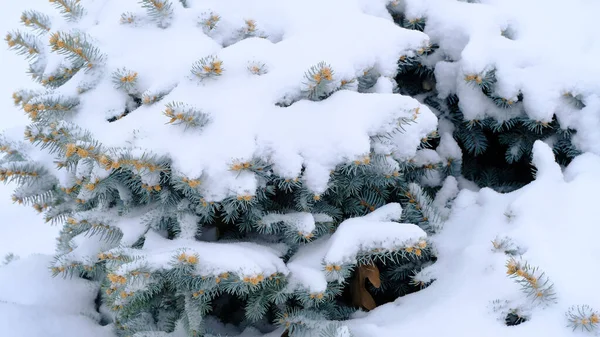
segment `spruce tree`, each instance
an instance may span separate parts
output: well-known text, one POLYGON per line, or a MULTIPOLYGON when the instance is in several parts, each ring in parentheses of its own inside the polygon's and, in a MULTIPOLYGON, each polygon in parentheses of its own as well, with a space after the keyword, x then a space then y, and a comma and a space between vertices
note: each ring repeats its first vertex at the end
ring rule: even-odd
MULTIPOLYGON (((138 3, 110 1, 103 7, 93 1, 50 0, 61 15, 26 10, 21 19, 27 30, 15 30, 6 35, 7 45, 30 60, 29 74, 44 88, 16 90, 13 101, 31 120, 25 131, 25 143, 8 136, 0 139, 0 181, 17 182, 14 201, 35 207, 48 222, 62 226, 52 271, 57 276, 86 278, 100 283, 99 306, 103 324, 113 324, 117 336, 209 336, 225 333, 223 324, 266 332, 279 328, 282 334, 292 336, 347 336, 352 333, 343 323, 355 310, 368 310, 426 286, 433 280, 423 271, 437 259, 430 238, 443 226, 444 210, 460 172, 460 150, 452 137, 436 132, 436 118, 428 108, 409 96, 432 71, 423 65, 436 50, 425 34, 394 25, 391 21, 362 14, 356 17, 406 44, 398 47, 384 40, 392 55, 381 55, 377 49, 328 61, 333 51, 314 48, 293 59, 281 59, 282 48, 293 48, 293 33, 287 46, 286 35, 248 16, 240 16, 218 2, 143 0, 138 3)), ((319 31, 305 34, 316 46, 324 40, 319 31)), ((424 22, 408 20, 404 27, 418 29, 424 22)), ((336 26, 326 22, 325 30, 336 26)))
MULTIPOLYGON (((559 101, 546 106, 548 111, 539 112, 540 108, 538 96, 526 103, 528 98, 523 85, 503 85, 499 73, 503 70, 505 76, 524 76, 509 69, 500 69, 484 52, 462 55, 468 42, 463 43, 460 30, 453 31, 452 24, 441 24, 449 33, 439 26, 428 27, 428 16, 433 12, 433 20, 438 24, 446 12, 433 10, 434 5, 415 0, 391 1, 388 7, 397 24, 407 29, 421 31, 430 35, 434 49, 405 71, 398 74, 397 79, 402 93, 416 96, 436 113, 440 121, 440 134, 451 132, 463 151, 462 175, 482 187, 490 187, 502 192, 508 192, 523 186, 533 180, 533 168, 530 164, 533 145, 536 140, 542 140, 552 147, 558 162, 562 165, 566 165, 581 152, 574 144, 573 138, 576 133, 568 114, 574 114, 586 107, 584 95, 575 89, 565 88, 559 101), (564 118, 561 122, 557 112, 562 112, 564 118), (446 38, 453 35, 459 36, 454 38, 446 38), (473 68, 472 64, 480 65, 473 68)), ((498 37, 504 40, 495 42, 502 46, 517 38, 520 33, 507 22, 498 29, 498 37)), ((480 6, 479 1, 466 1, 465 6, 480 6)), ((458 9, 458 5, 450 4, 449 8, 458 9)), ((472 9, 464 7, 465 11, 472 9)))

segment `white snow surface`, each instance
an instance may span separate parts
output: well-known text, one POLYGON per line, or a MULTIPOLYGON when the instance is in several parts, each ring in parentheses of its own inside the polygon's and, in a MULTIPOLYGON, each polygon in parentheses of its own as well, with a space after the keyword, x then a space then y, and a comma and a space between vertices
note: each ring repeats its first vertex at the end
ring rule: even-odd
POLYGON ((331 235, 326 235, 311 243, 301 247, 297 253, 288 261, 287 266, 290 272, 290 282, 289 289, 307 289, 312 293, 320 293, 325 292, 327 285, 327 280, 324 268, 323 259, 329 250, 331 243, 331 235))
POLYGON ((5 266, 0 266, 0 335, 15 337, 34 337, 38 336, 59 337, 77 337, 81 336, 100 337, 106 337, 113 336, 111 328, 98 326, 99 315, 96 311, 94 302, 98 289, 97 284, 81 279, 73 279, 53 278, 48 269, 52 260, 50 255, 34 255, 14 261, 5 266))

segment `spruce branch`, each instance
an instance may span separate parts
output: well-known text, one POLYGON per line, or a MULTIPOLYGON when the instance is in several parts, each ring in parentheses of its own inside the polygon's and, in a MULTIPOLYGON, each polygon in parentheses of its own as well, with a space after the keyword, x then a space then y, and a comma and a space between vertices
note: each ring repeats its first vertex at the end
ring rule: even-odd
POLYGON ((591 332, 597 330, 600 322, 600 313, 587 305, 579 305, 570 307, 566 313, 566 317, 568 321, 568 326, 573 328, 573 332, 577 329, 584 330, 591 332))
POLYGON ((44 95, 32 99, 27 103, 23 105, 23 110, 33 122, 46 121, 56 121, 62 119, 67 114, 73 112, 80 102, 77 98, 67 98, 59 96, 49 95, 44 95))
POLYGON ((539 135, 543 134, 545 130, 551 129, 553 126, 551 122, 545 121, 541 121, 529 119, 526 119, 522 121, 524 126, 530 131, 535 133, 539 135))
POLYGON ((266 293, 257 292, 250 296, 248 299, 245 309, 246 314, 246 318, 251 322, 256 322, 263 318, 267 311, 269 307, 269 303, 268 298, 266 293))
MULTIPOLYGON (((30 174, 37 166, 27 169, 25 161, 17 163, 14 169, 2 161, 3 176, 22 175, 24 185, 15 192, 16 199, 46 213, 47 221, 65 222, 59 238, 58 250, 60 257, 53 271, 57 274, 91 277, 103 280, 102 302, 115 310, 115 325, 121 335, 151 335, 174 330, 176 324, 190 334, 205 334, 204 318, 230 296, 242 299, 249 321, 268 319, 273 311, 291 312, 290 307, 300 307, 286 331, 291 334, 303 332, 320 337, 349 337, 349 329, 334 320, 346 319, 352 311, 335 303, 356 264, 331 263, 323 266, 328 276, 326 291, 289 291, 287 277, 276 272, 270 275, 262 269, 249 276, 232 269, 215 275, 205 271, 204 256, 190 250, 178 252, 163 264, 168 255, 152 256, 156 251, 141 249, 149 235, 163 235, 166 240, 182 238, 213 241, 219 239, 255 240, 264 246, 264 238, 273 239, 266 245, 277 244, 278 258, 286 261, 301 245, 334 231, 336 223, 351 216, 370 212, 399 196, 396 191, 417 175, 405 175, 402 166, 392 156, 390 145, 395 145, 393 137, 408 122, 403 119, 391 120, 385 132, 371 138, 373 149, 332 171, 332 182, 326 191, 318 194, 308 189, 302 175, 281 178, 275 174, 267 158, 245 158, 231 163, 231 173, 257 178, 257 191, 251 186, 220 202, 211 201, 210 184, 202 186, 203 175, 185 176, 174 170, 168 157, 144 153, 138 148, 108 148, 94 139, 91 134, 64 121, 67 114, 76 111, 79 101, 53 93, 24 91, 14 94, 15 104, 20 105, 34 122, 27 128, 25 136, 45 151, 55 155, 57 168, 64 169, 66 179, 45 181, 50 175, 40 171, 38 178, 30 174), (145 211, 138 233, 131 236, 126 221, 145 211), (216 237, 197 231, 199 223, 218 229, 216 237), (93 251, 88 255, 85 236, 96 236, 101 246, 89 246, 93 251), (310 225, 300 222, 295 215, 304 212, 315 218, 310 225), (98 214, 110 216, 94 218, 98 214)), ((80 70, 104 64, 104 57, 87 36, 77 32, 60 32, 50 35, 51 49, 70 60, 51 73, 39 73, 37 80, 49 88, 57 88, 69 80, 80 70)), ((304 91, 296 90, 295 97, 322 100, 338 90, 355 90, 359 86, 369 89, 380 76, 374 68, 370 78, 336 78, 330 66, 322 62, 307 71, 304 91)), ((434 255, 427 240, 416 240, 385 248, 365 249, 356 258, 359 266, 385 261, 420 266, 434 255)), ((138 73, 124 68, 111 73, 114 87, 128 94, 128 108, 142 104, 152 104, 164 98, 174 87, 154 87, 141 94, 138 73)), ((210 124, 210 116, 200 109, 180 102, 167 103, 164 112, 168 123, 198 130, 210 124)), ((160 27, 166 28, 172 20, 177 1, 155 0, 139 0, 141 4, 160 27)), ((191 73, 201 80, 223 74, 222 61, 215 56, 209 56, 195 63, 191 73)), ((22 22, 41 32, 48 31, 50 25, 44 17, 29 12, 22 22)), ((82 16, 73 14, 80 1, 56 1, 55 5, 73 21, 82 16)), ((246 20, 238 31, 241 37, 263 36, 254 20, 246 20)), ((211 12, 200 23, 207 34, 219 29, 220 17, 211 12)), ((263 63, 251 62, 247 68, 252 75, 263 75, 269 70, 263 63)), ((14 147, 0 145, 0 152, 17 161, 14 147)), ((135 24, 138 18, 126 12, 121 18, 121 24, 135 24)), ((425 48, 416 51, 416 57, 426 56, 430 52, 425 48)), ((86 91, 93 86, 85 83, 78 87, 86 91)), ((185 8, 192 1, 179 0, 185 8)), ((422 220, 423 210, 413 216, 422 220)))
POLYGON ((71 79, 82 67, 77 67, 61 66, 60 68, 50 73, 45 73, 40 77, 35 79, 44 86, 50 88, 57 88, 61 86, 71 79))
POLYGON ((142 6, 146 11, 148 15, 151 19, 155 21, 160 28, 167 28, 170 24, 172 20, 173 16, 173 10, 171 1, 167 0, 141 0, 140 2, 142 6))
POLYGON ((46 210, 54 204, 56 199, 62 193, 56 188, 57 180, 49 175, 32 184, 19 186, 14 192, 12 196, 12 200, 21 204, 33 207, 39 213, 46 210))
POLYGON ((320 101, 330 96, 335 91, 334 72, 330 65, 329 65, 324 62, 321 62, 316 65, 311 67, 305 74, 305 79, 303 93, 307 99, 315 101, 320 101))
POLYGON ((126 13, 122 13, 120 19, 120 23, 123 24, 133 24, 135 23, 137 19, 135 15, 136 14, 130 13, 132 12, 128 12, 126 13))
POLYGON ((221 19, 221 17, 215 13, 211 11, 212 12, 208 12, 202 13, 198 20, 198 25, 201 26, 205 34, 209 35, 217 26, 221 19))
POLYGON ((250 73, 256 75, 260 76, 265 74, 269 71, 268 70, 267 66, 263 63, 255 61, 251 61, 253 62, 249 62, 247 68, 250 73))
POLYGON ((92 44, 87 36, 81 33, 76 32, 72 33, 62 32, 58 32, 51 34, 50 43, 52 50, 60 54, 64 55, 76 65, 81 65, 88 69, 98 66, 102 64, 105 56, 101 53, 99 49, 92 44))
POLYGON ((248 161, 242 160, 233 160, 229 166, 231 171, 241 173, 239 172, 246 171, 251 172, 259 176, 263 176, 264 178, 268 178, 265 176, 271 168, 271 165, 259 158, 254 158, 248 161))
POLYGON ((190 106, 180 102, 172 102, 167 104, 163 114, 169 118, 169 121, 167 123, 175 125, 184 125, 186 129, 191 128, 200 129, 207 125, 210 121, 210 118, 208 114, 202 111, 190 106))
POLYGON ((403 27, 408 29, 420 31, 424 31, 426 23, 426 22, 425 18, 420 17, 422 18, 405 18, 403 22, 403 27))
POLYGON ((399 74, 407 74, 414 70, 420 63, 418 58, 415 56, 401 55, 403 56, 400 56, 397 63, 398 65, 398 70, 399 74))
POLYGON ((0 133, 0 164, 8 162, 15 162, 28 160, 26 156, 22 151, 23 151, 21 144, 14 142, 10 141, 0 133))
POLYGON ((518 261, 513 258, 511 258, 506 262, 507 274, 522 286, 522 290, 528 297, 532 298, 532 300, 547 304, 556 300, 556 296, 552 283, 544 272, 540 272, 538 268, 530 266, 527 262, 518 261))
POLYGON ((245 22, 244 26, 238 31, 239 37, 240 40, 251 37, 258 37, 265 38, 266 36, 265 34, 258 29, 256 21, 251 19, 246 19, 245 22))
POLYGON ((27 10, 22 13, 20 20, 26 26, 31 28, 39 34, 44 34, 51 30, 51 22, 50 18, 46 14, 33 10, 27 10))
POLYGON ((432 148, 432 142, 440 138, 440 134, 435 130, 434 130, 423 137, 419 146, 419 149, 428 149, 432 148))
POLYGON ((344 79, 340 80, 339 87, 338 91, 339 90, 352 90, 356 91, 356 85, 357 79, 355 78, 350 78, 348 79, 344 79))
POLYGON ((138 83, 138 73, 133 71, 123 68, 117 70, 113 72, 112 76, 112 80, 115 87, 116 88, 123 91, 128 94, 134 94, 138 93, 137 85, 138 83))
POLYGON ((161 100, 173 90, 175 86, 171 85, 172 86, 169 86, 158 88, 149 89, 145 91, 142 95, 141 99, 141 103, 144 105, 151 105, 161 100))
POLYGON ((431 270, 425 268, 418 271, 414 270, 409 277, 410 279, 410 284, 417 287, 421 289, 423 289, 427 287, 432 284, 436 280, 435 277, 431 271, 431 270))
POLYGON ((466 149, 469 153, 476 156, 482 154, 487 150, 488 146, 488 140, 486 136, 482 127, 474 123, 464 122, 457 128, 456 133, 457 138, 462 142, 466 149))
POLYGON ((372 88, 377 82, 380 76, 381 76, 379 72, 375 69, 371 67, 366 70, 364 70, 362 76, 358 77, 358 92, 365 93, 363 92, 368 92, 368 90, 372 88))
POLYGON ((577 94, 570 91, 566 91, 562 96, 564 101, 568 104, 574 107, 579 110, 580 110, 586 107, 586 105, 584 101, 584 97, 580 94, 577 94))
POLYGON ((521 118, 510 118, 512 119, 500 120, 501 121, 496 120, 492 121, 489 126, 494 133, 499 133, 511 130, 512 129, 516 126, 520 124, 521 120, 521 118))
POLYGON ((14 254, 15 253, 9 253, 4 256, 4 259, 1 264, 5 266, 14 261, 19 260, 20 257, 19 256, 14 254))
POLYGON ((510 238, 505 236, 501 237, 498 236, 492 241, 493 251, 502 252, 507 255, 514 256, 521 255, 524 253, 524 249, 520 247, 510 238))
POLYGON ((478 74, 468 74, 464 76, 464 80, 468 83, 480 88, 486 96, 491 97, 495 85, 497 81, 496 74, 496 68, 488 70, 478 74))
POLYGON ((10 49, 14 50, 20 55, 25 55, 28 60, 31 60, 38 57, 41 53, 43 51, 43 47, 36 37, 30 34, 18 31, 8 32, 5 39, 10 49))
POLYGON ((24 89, 16 91, 12 93, 13 104, 16 106, 20 106, 22 107, 35 97, 39 96, 41 94, 40 92, 28 89, 24 89))
POLYGON ((28 162, 15 162, 4 166, 0 166, 0 182, 12 183, 13 182, 19 185, 27 185, 35 183, 36 180, 45 175, 48 172, 43 168, 28 162))
POLYGON ((223 62, 214 55, 210 55, 199 60, 194 63, 191 70, 192 74, 198 78, 202 81, 208 78, 215 78, 222 75, 224 70, 222 66, 223 62))
POLYGON ((439 45, 437 44, 433 44, 428 42, 428 43, 421 47, 416 50, 416 54, 420 57, 432 55, 435 51, 439 49, 439 45))
POLYGON ((85 13, 83 6, 80 4, 80 0, 49 0, 63 15, 67 21, 76 21, 80 19, 85 13))
POLYGON ((437 208, 433 203, 433 201, 423 190, 417 183, 408 183, 408 190, 405 192, 405 196, 408 200, 408 204, 405 210, 405 215, 408 221, 415 223, 424 229, 427 233, 435 233, 440 230, 443 224, 441 219, 442 218, 437 208))
POLYGON ((510 98, 506 98, 498 96, 492 96, 491 98, 494 103, 499 107, 505 109, 511 108, 515 106, 515 104, 519 102, 519 99, 510 98))

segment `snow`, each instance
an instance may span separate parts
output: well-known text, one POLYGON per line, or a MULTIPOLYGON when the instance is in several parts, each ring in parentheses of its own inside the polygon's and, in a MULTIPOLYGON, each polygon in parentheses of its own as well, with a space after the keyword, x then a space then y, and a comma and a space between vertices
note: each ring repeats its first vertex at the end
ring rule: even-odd
MULTIPOLYGON (((357 256, 361 253, 374 249, 398 250, 426 238, 426 233, 416 225, 391 222, 400 219, 402 209, 399 204, 392 203, 384 206, 365 216, 349 219, 341 223, 334 234, 324 236, 300 248, 286 264, 281 260, 286 251, 277 245, 272 247, 249 242, 201 242, 183 239, 169 240, 152 231, 146 233, 144 247, 139 250, 127 250, 136 257, 133 262, 122 264, 116 274, 123 274, 139 268, 154 270, 170 269, 175 257, 180 254, 198 257, 194 272, 202 276, 217 276, 224 273, 232 273, 240 277, 275 274, 290 275, 290 289, 306 288, 313 292, 323 292, 327 284, 325 265, 355 264, 357 256)), ((304 233, 311 233, 314 229, 315 218, 309 213, 292 213, 284 215, 274 215, 262 220, 294 222, 293 226, 304 233)), ((318 216, 317 219, 329 221, 328 217, 318 216)), ((97 249, 91 240, 87 245, 97 249)))
MULTIPOLYGON (((399 119, 412 117, 416 109, 420 109, 416 122, 405 127, 406 132, 394 139, 394 155, 403 157, 414 156, 419 140, 436 128, 436 117, 412 98, 393 94, 390 79, 396 71, 398 58, 429 43, 427 36, 420 32, 401 29, 393 23, 383 4, 375 5, 362 2, 350 5, 341 0, 322 1, 310 0, 299 3, 248 2, 192 1, 188 10, 175 1, 172 21, 166 30, 149 21, 136 1, 106 1, 101 4, 90 0, 81 3, 92 13, 77 23, 105 56, 104 77, 80 74, 57 91, 64 95, 74 94, 80 81, 99 81, 96 88, 80 95, 80 104, 73 122, 89 131, 105 146, 127 148, 169 156, 177 173, 192 178, 204 176, 202 191, 207 200, 219 201, 229 196, 253 194, 257 186, 253 175, 238 175, 229 169, 233 162, 262 158, 273 164, 275 171, 287 178, 297 178, 304 165, 306 186, 316 194, 323 194, 328 187, 329 171, 337 165, 351 161, 370 152, 370 137, 396 125, 399 119), (323 102, 299 101, 286 108, 275 104, 300 95, 304 86, 306 70, 324 60, 333 70, 334 83, 355 78, 371 68, 381 75, 375 87, 376 95, 343 90, 336 93, 323 102), (143 105, 124 117, 112 123, 106 121, 107 114, 114 115, 125 108, 125 94, 115 88, 110 74, 124 67, 139 74, 135 90, 153 96, 159 93, 166 95, 158 103, 143 105), (206 112, 211 120, 202 130, 186 131, 168 124, 163 112, 167 103, 179 101, 206 112), (213 78, 197 79, 190 72, 195 61, 210 56, 222 61, 222 74, 213 78), (210 11, 222 18, 207 36, 197 23, 210 11), (260 33, 240 41, 239 35, 247 20, 252 20, 260 33), (258 77, 247 70, 249 62, 262 62, 269 71, 258 77), (141 20, 129 28, 118 20, 128 10, 141 20), (131 43, 131 41, 153 41, 149 43, 131 43), (196 144, 192 147, 182 147, 181 144, 196 144), (365 14, 362 8, 375 15, 365 14)), ((67 30, 72 27, 61 20, 54 20, 52 29, 67 30)))
POLYGON ((170 269, 169 265, 177 255, 183 252, 189 256, 197 256, 196 271, 198 275, 207 276, 217 276, 223 273, 233 273, 243 278, 244 276, 271 275, 277 273, 288 275, 288 270, 281 258, 282 253, 273 247, 246 242, 231 242, 223 243, 201 242, 190 240, 168 240, 153 232, 147 232, 143 250, 133 250, 131 252, 142 258, 133 262, 122 265, 119 270, 126 272, 144 266, 153 270, 170 269))
POLYGON ((401 213, 401 208, 399 204, 388 204, 363 217, 347 219, 341 223, 331 238, 331 246, 328 252, 324 257, 325 263, 332 265, 341 265, 347 263, 354 263, 358 254, 362 252, 366 252, 376 249, 381 249, 394 251, 412 244, 416 244, 421 239, 425 239, 427 235, 421 228, 413 224, 407 224, 388 221, 395 218, 397 219, 401 213))
POLYGON ((330 247, 331 235, 326 235, 300 248, 288 261, 287 266, 290 271, 290 283, 289 288, 292 289, 304 288, 308 289, 310 293, 324 293, 327 287, 327 280, 324 269, 323 263, 323 259, 330 247))
POLYGON ((0 236, 0 258, 9 253, 13 253, 20 256, 26 256, 32 253, 43 253, 50 254, 54 252, 55 244, 55 238, 58 233, 58 228, 44 222, 40 214, 31 208, 16 204, 12 202, 10 196, 16 186, 12 185, 0 185, 0 214, 3 218, 0 221, 0 228, 2 232, 0 236))
POLYGON ((441 188, 436 195, 435 199, 433 201, 433 206, 440 212, 443 217, 449 216, 450 209, 448 204, 458 195, 459 191, 458 182, 456 178, 452 176, 448 176, 444 181, 441 188))
POLYGON ((457 160, 462 160, 462 152, 459 146, 452 136, 452 132, 448 132, 441 135, 440 143, 436 149, 436 150, 440 156, 447 159, 450 158, 457 160))
POLYGON ((287 266, 291 273, 289 278, 291 290, 306 289, 312 293, 321 293, 325 291, 327 286, 327 281, 335 281, 327 277, 326 266, 333 266, 352 265, 356 264, 358 255, 375 249, 395 251, 418 243, 418 241, 426 238, 426 233, 416 225, 393 222, 400 219, 402 212, 401 204, 389 203, 364 216, 347 219, 341 223, 332 235, 326 235, 312 242, 301 247, 288 261, 287 266))
POLYGON ((94 302, 97 294, 98 288, 97 284, 81 279, 71 279, 53 278, 50 274, 48 269, 53 258, 46 255, 31 255, 31 256, 14 261, 5 266, 0 267, 0 335, 4 336, 25 337, 39 336, 60 337, 73 337, 77 336, 104 337, 113 336, 110 327, 102 327, 98 325, 99 315, 96 311, 94 302))
POLYGON ((264 227, 270 228, 277 223, 282 222, 293 230, 298 232, 300 235, 304 235, 306 236, 312 233, 316 228, 314 215, 304 212, 294 212, 296 213, 280 214, 271 213, 261 218, 261 226, 266 226, 264 227))
POLYGON ((409 335, 417 333, 424 335, 477 335, 483 333, 487 336, 509 337, 514 336, 542 335, 550 337, 579 336, 580 332, 572 332, 564 315, 571 306, 586 304, 597 310, 600 306, 600 296, 596 293, 598 272, 595 267, 600 251, 597 242, 600 230, 589 222, 596 218, 595 195, 600 187, 600 157, 589 153, 576 158, 560 177, 560 168, 553 160, 551 148, 540 142, 534 146, 534 157, 538 174, 536 180, 523 188, 508 194, 500 194, 486 188, 479 191, 462 190, 455 201, 451 216, 440 233, 430 238, 434 243, 439 258, 428 270, 436 281, 426 289, 398 299, 350 321, 350 327, 356 337, 409 335), (507 277, 505 264, 510 257, 493 249, 492 241, 498 237, 508 237, 522 248, 522 260, 540 268, 554 285, 558 300, 547 307, 533 305, 513 280, 507 277), (530 320, 517 326, 505 326, 503 320, 506 315, 493 310, 494 300, 509 301, 505 309, 521 307, 530 320))
MULTIPOLYGON (((407 132, 394 138, 394 159, 414 158, 420 140, 436 128, 436 117, 415 100, 390 93, 397 57, 428 42, 427 35, 394 27, 381 0, 276 2, 262 1, 191 1, 190 11, 177 7, 169 30, 163 30, 144 20, 130 29, 120 29, 120 13, 130 10, 140 17, 146 16, 135 1, 82 1, 92 14, 80 23, 108 57, 107 72, 126 66, 139 73, 139 89, 147 94, 168 93, 161 103, 142 107, 112 125, 105 122, 106 115, 123 108, 124 98, 105 80, 93 94, 82 95, 81 113, 74 120, 108 146, 124 146, 128 141, 141 152, 148 149, 171 156, 179 173, 194 177, 207 174, 204 190, 208 200, 219 200, 231 194, 254 193, 256 177, 229 172, 230 163, 260 157, 272 160, 276 172, 286 178, 296 178, 304 165, 306 184, 317 194, 326 191, 331 167, 369 153, 369 137, 392 126, 399 117, 411 117, 419 107, 418 122, 405 127, 407 132), (330 63, 338 80, 352 78, 373 67, 381 75, 370 95, 341 90, 321 103, 301 101, 283 109, 274 104, 300 93, 305 70, 322 60, 330 63), (200 132, 185 132, 165 124, 164 103, 180 99, 209 113, 212 122, 200 132), (200 82, 190 78, 191 63, 213 53, 223 61, 224 75, 200 82), (208 38, 197 25, 198 18, 211 9, 224 19, 208 38), (254 19, 266 39, 252 38, 224 47, 234 41, 247 19, 254 19), (266 63, 268 71, 259 77, 246 70, 250 61, 266 63)), ((563 171, 554 161, 551 149, 541 142, 534 144, 536 181, 507 195, 476 187, 463 178, 447 177, 434 205, 453 208, 442 213, 449 218, 440 232, 430 238, 439 259, 420 274, 436 280, 427 288, 357 316, 349 322, 354 337, 407 335, 515 337, 537 335, 556 337, 584 335, 567 328, 565 313, 570 306, 586 304, 599 310, 597 259, 600 255, 595 197, 600 187, 600 72, 596 66, 600 54, 598 4, 590 0, 552 1, 530 0, 481 0, 478 4, 445 0, 403 0, 410 18, 427 16, 426 34, 456 63, 442 62, 436 64, 437 89, 442 97, 458 91, 466 118, 483 118, 486 114, 502 120, 523 113, 522 109, 499 110, 464 80, 464 76, 496 67, 501 95, 513 99, 520 90, 524 96, 523 106, 529 117, 545 122, 556 114, 562 126, 576 129, 575 142, 585 152, 563 171), (522 259, 542 269, 554 285, 558 300, 547 307, 532 305, 506 272, 507 255, 492 246, 495 240, 509 240, 520 248, 522 259), (502 320, 509 308, 521 308, 530 320, 515 327, 506 327, 502 320), (560 98, 567 92, 580 95, 587 106, 581 110, 572 109, 560 98), (499 35, 505 28, 512 32, 511 40, 499 35), (506 307, 493 310, 496 299, 506 307)), ((285 266, 280 250, 248 243, 167 242, 154 233, 147 234, 148 263, 163 267, 181 247, 198 254, 202 274, 235 270, 246 275, 276 272, 289 273, 292 284, 318 293, 327 285, 322 263, 351 263, 362 249, 393 248, 426 235, 415 225, 395 223, 402 209, 390 204, 366 217, 346 220, 333 235, 305 246, 285 266)), ((95 286, 81 279, 65 280, 49 276, 50 257, 33 255, 0 268, 0 336, 111 336, 109 327, 98 327, 94 306, 95 286)), ((44 223, 33 212, 8 203, 11 187, 0 186, 1 241, 0 254, 14 252, 20 255, 52 251, 57 230, 44 223)), ((16 87, 29 85, 21 58, 0 47, 0 71, 11 80, 0 83, 0 108, 3 128, 20 135, 26 120, 11 104, 9 96, 16 87)), ((49 8, 47 1, 2 5, 0 31, 5 31, 16 24, 22 7, 49 8)), ((459 159, 462 153, 452 138, 442 131, 438 157, 459 159)), ((128 243, 143 230, 126 221, 128 243)), ((82 255, 95 255, 100 248, 79 242, 89 251, 82 255)), ((67 28, 54 13, 55 29, 67 28)), ((302 222, 306 233, 312 230, 314 222, 302 222)), ((437 156, 421 151, 425 163, 437 156)))

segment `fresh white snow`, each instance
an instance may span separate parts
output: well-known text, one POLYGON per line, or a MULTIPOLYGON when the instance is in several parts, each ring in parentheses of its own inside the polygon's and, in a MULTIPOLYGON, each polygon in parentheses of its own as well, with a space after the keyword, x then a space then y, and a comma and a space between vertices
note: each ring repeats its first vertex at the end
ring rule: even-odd
MULTIPOLYGON (((464 98, 460 104, 467 118, 507 117, 471 86, 464 83, 464 77, 496 66, 501 94, 511 100, 521 91, 529 117, 546 122, 555 113, 563 126, 578 129, 575 141, 585 153, 563 171, 554 163, 550 149, 540 142, 536 143, 534 158, 538 178, 526 187, 508 194, 499 194, 486 188, 476 192, 466 180, 449 178, 434 204, 444 207, 462 188, 441 231, 430 238, 440 259, 423 273, 436 280, 428 288, 356 317, 349 323, 355 337, 414 335, 426 336, 553 337, 593 335, 568 329, 565 313, 570 306, 586 304, 600 311, 598 259, 600 255, 595 197, 600 189, 600 71, 597 65, 600 55, 598 39, 600 5, 594 0, 481 0, 479 4, 448 0, 399 0, 412 17, 428 17, 426 33, 455 63, 436 64, 437 87, 441 96, 458 91, 464 98), (493 248, 493 239, 507 238, 521 249, 523 259, 542 270, 554 285, 557 301, 545 307, 532 304, 506 272, 507 255, 493 248), (512 328, 501 322, 509 308, 521 308, 529 321, 512 328), (575 111, 560 98, 566 93, 580 95, 587 107, 575 111), (513 41, 502 36, 500 31, 514 32, 513 41)), ((91 130, 105 145, 123 145, 127 140, 140 147, 173 156, 177 169, 193 178, 205 172, 209 178, 202 186, 215 201, 230 194, 252 193, 257 183, 251 175, 238 176, 227 169, 234 160, 248 160, 255 156, 270 157, 278 174, 294 179, 304 163, 307 182, 317 195, 326 188, 330 169, 338 163, 363 155, 370 150, 368 136, 383 129, 400 117, 411 117, 419 104, 415 100, 391 94, 392 83, 385 77, 394 74, 396 57, 427 42, 427 35, 395 28, 384 6, 386 0, 274 1, 191 1, 192 11, 177 9, 170 29, 182 31, 176 38, 147 22, 123 31, 119 24, 120 13, 128 11, 145 16, 136 1, 81 0, 92 14, 81 23, 108 57, 107 70, 126 66, 139 73, 139 89, 150 94, 173 89, 165 101, 180 100, 204 109, 213 119, 201 133, 182 133, 177 126, 165 125, 164 104, 146 105, 112 125, 104 122, 106 115, 123 107, 123 96, 108 82, 101 83, 95 93, 83 96, 81 111, 75 122, 91 130), (330 63, 338 80, 355 77, 373 66, 382 74, 371 95, 340 91, 321 103, 299 102, 287 108, 276 107, 275 102, 299 93, 305 70, 322 60, 330 63), (224 75, 200 82, 189 78, 192 62, 214 53, 223 61, 224 75), (247 18, 253 19, 267 39, 251 38, 222 49, 217 42, 232 42, 247 18), (219 29, 207 38, 195 23, 209 9, 223 16, 219 29), (260 76, 248 73, 248 62, 266 63, 268 72, 260 76), (194 147, 180 147, 181 143, 194 143, 194 147), (137 62, 143 52, 147 62, 137 62)), ((33 255, 0 267, 0 336, 111 336, 110 328, 97 326, 92 285, 82 280, 63 280, 49 277, 50 257, 33 255)), ((31 210, 10 203, 10 187, 0 186, 0 255, 10 252, 25 256, 33 252, 52 253, 56 231, 31 210)), ((345 261, 347 249, 360 247, 344 241, 344 249, 328 255, 329 244, 317 240, 306 254, 298 254, 284 267, 276 250, 269 250, 271 260, 253 259, 256 246, 234 247, 248 274, 262 270, 291 272, 293 281, 320 292, 327 283, 314 256, 329 256, 332 261, 345 261)), ((11 105, 10 94, 17 88, 31 85, 24 73, 26 66, 21 57, 3 47, 0 51, 0 72, 11 80, 0 81, 0 129, 8 129, 10 135, 20 135, 27 119, 11 105)), ((423 106, 417 122, 395 140, 394 157, 414 157, 419 140, 436 128, 436 118, 423 106)), ((21 10, 29 7, 55 14, 47 1, 9 2, 0 2, 0 32, 16 26, 21 10)), ((437 154, 420 152, 418 157, 424 164, 449 155, 460 158, 460 151, 447 133, 452 127, 440 125, 443 148, 437 154)), ((166 262, 175 247, 168 246, 156 262, 166 262)), ((208 251, 210 243, 194 243, 199 252, 208 251)), ((385 220, 379 223, 383 230, 393 230, 385 220)), ((89 255, 96 255, 98 247, 89 246, 89 255)), ((415 240, 424 234, 412 228, 415 240)), ((141 230, 130 225, 132 237, 141 230)), ((62 21, 53 14, 58 30, 62 21)), ((356 238, 365 233, 350 231, 356 238)))
POLYGON ((52 260, 52 256, 36 254, 14 261, 5 266, 0 266, 0 336, 23 337, 45 336, 52 337, 77 337, 81 336, 100 337, 109 337, 114 335, 109 327, 102 327, 98 324, 100 319, 95 307, 95 300, 99 286, 92 282, 81 279, 73 279, 53 278, 48 269, 52 260))

